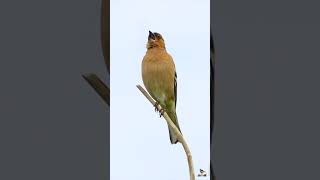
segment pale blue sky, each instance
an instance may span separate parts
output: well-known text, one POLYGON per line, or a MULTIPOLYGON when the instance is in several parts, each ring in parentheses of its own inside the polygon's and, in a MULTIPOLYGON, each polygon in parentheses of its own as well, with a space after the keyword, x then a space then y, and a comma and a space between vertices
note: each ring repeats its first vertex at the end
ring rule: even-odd
MULTIPOLYGON (((111 0, 111 76, 110 80, 111 88, 111 104, 110 109, 111 123, 111 162, 111 180, 185 180, 189 179, 188 166, 182 144, 171 145, 167 125, 164 119, 159 117, 152 106, 136 87, 137 84, 143 85, 141 74, 141 62, 146 50, 146 43, 149 30, 161 33, 165 40, 167 49, 174 59, 178 78, 177 114, 181 130, 192 152, 196 174, 198 174, 200 167, 209 173, 210 149, 209 134, 210 113, 209 90, 210 86, 209 53, 209 32, 210 28, 209 21, 209 0, 164 0, 160 1, 150 0, 111 0)), ((196 179, 209 180, 209 177, 196 178, 196 179)))

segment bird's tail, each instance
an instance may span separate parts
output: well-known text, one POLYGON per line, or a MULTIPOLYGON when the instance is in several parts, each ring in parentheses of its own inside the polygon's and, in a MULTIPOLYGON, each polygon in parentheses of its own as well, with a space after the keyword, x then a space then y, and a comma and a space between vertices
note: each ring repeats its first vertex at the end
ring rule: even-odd
MULTIPOLYGON (((175 111, 171 111, 166 113, 168 114, 168 115, 173 122, 179 130, 180 132, 181 134, 181 132, 178 121, 177 116, 175 111)), ((176 144, 178 142, 178 138, 176 134, 175 134, 173 129, 168 125, 169 131, 169 133, 171 144, 176 144)))

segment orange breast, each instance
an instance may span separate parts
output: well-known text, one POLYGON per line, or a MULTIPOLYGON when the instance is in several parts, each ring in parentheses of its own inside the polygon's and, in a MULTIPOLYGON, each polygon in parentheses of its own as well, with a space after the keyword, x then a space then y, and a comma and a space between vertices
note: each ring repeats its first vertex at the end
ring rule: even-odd
POLYGON ((142 62, 142 78, 145 86, 151 96, 162 105, 166 101, 174 99, 174 82, 175 66, 173 61, 170 55, 164 51, 150 51, 152 52, 147 52, 142 62))

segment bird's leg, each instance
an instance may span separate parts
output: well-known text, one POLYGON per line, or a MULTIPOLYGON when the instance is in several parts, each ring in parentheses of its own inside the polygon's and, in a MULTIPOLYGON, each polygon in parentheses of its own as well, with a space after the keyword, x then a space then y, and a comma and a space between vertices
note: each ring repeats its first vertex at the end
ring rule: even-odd
POLYGON ((159 111, 158 108, 159 103, 156 101, 154 105, 155 109, 155 112, 158 112, 159 111))
POLYGON ((156 101, 154 105, 155 111, 160 113, 160 119, 162 117, 165 111, 164 109, 158 109, 159 102, 156 101))
POLYGON ((165 110, 164 109, 161 109, 159 110, 160 114, 160 119, 164 114, 165 110))

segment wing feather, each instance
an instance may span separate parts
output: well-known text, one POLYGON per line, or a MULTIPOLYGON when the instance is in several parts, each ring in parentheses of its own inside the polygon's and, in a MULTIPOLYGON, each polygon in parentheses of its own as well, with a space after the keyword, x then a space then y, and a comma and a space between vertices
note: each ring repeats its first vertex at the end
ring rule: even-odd
POLYGON ((175 106, 176 108, 177 98, 177 74, 175 71, 174 84, 174 94, 175 102, 175 106))

